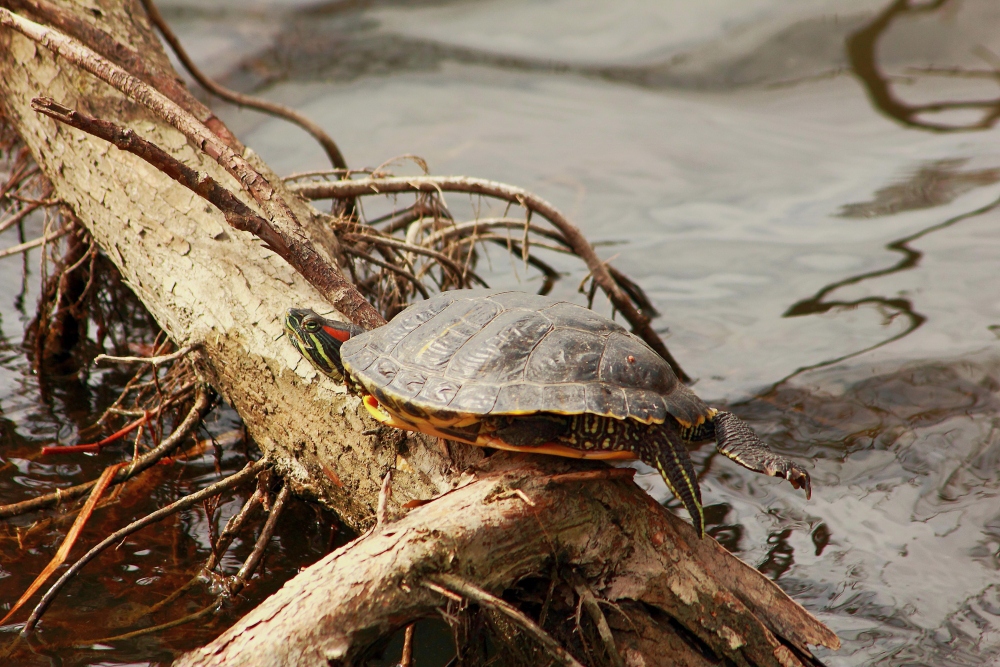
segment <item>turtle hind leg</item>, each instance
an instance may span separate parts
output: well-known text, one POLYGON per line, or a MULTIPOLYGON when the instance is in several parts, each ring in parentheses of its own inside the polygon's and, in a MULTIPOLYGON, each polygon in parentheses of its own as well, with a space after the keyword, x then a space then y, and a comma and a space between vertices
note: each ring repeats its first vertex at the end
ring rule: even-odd
POLYGON ((700 489, 694 467, 686 447, 678 432, 667 424, 650 426, 634 450, 642 461, 656 468, 674 496, 681 501, 690 514, 694 528, 699 537, 703 539, 705 524, 700 489))
POLYGON ((772 476, 785 478, 796 488, 805 489, 807 499, 811 498, 811 479, 806 471, 790 460, 774 453, 753 431, 746 423, 731 413, 719 411, 713 421, 718 451, 747 469, 772 476))

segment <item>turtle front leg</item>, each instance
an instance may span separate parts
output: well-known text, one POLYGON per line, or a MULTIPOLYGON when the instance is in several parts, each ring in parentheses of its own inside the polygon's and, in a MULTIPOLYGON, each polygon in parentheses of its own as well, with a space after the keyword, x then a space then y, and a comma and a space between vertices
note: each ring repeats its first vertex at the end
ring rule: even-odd
POLYGON ((774 453, 753 431, 744 421, 731 413, 720 411, 710 423, 714 426, 716 443, 718 451, 747 469, 768 475, 787 479, 794 488, 806 490, 807 499, 811 498, 811 479, 806 471, 790 460, 774 453))

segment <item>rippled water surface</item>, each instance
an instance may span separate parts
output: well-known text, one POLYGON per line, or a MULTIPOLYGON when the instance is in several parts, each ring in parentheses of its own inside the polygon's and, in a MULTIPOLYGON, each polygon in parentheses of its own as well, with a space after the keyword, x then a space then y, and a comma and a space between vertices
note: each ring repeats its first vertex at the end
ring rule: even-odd
MULTIPOLYGON (((821 654, 828 665, 985 664, 1000 661, 1000 216, 1000 155, 994 123, 1000 112, 1000 5, 993 0, 923 2, 788 0, 647 1, 533 0, 338 3, 169 1, 163 10, 205 69, 230 85, 296 106, 330 130, 352 166, 374 166, 405 152, 425 157, 434 173, 479 176, 526 186, 557 205, 601 245, 599 252, 642 284, 663 314, 656 322, 703 397, 733 407, 785 454, 811 462, 816 489, 810 502, 784 484, 753 475, 703 450, 698 456, 713 535, 767 574, 841 635, 843 649, 821 654)), ((60 426, 59 405, 46 418, 16 344, 38 287, 19 298, 20 263, 0 260, 4 290, 0 408, 16 437, 60 426)), ((326 167, 321 150, 295 127, 220 103, 219 115, 280 173, 326 167)), ((504 258, 494 258, 491 284, 538 288, 504 258)), ((583 273, 568 263, 555 293, 572 299, 583 273)), ((655 474, 640 478, 657 497, 668 498, 655 474)), ((27 471, 24 484, 45 484, 41 475, 27 471)))

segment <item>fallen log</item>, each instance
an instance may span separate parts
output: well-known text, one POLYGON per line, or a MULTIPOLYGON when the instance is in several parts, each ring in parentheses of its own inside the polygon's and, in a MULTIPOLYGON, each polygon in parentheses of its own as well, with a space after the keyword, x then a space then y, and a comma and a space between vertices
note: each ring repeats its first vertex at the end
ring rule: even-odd
POLYGON ((759 573, 739 562, 710 539, 696 540, 692 530, 627 481, 583 463, 484 454, 460 445, 441 447, 429 439, 375 429, 358 400, 316 373, 281 336, 281 313, 291 304, 329 311, 328 302, 340 304, 346 316, 367 317, 333 262, 325 284, 307 279, 250 233, 229 228, 224 214, 139 157, 33 111, 30 100, 45 95, 66 108, 131 129, 175 159, 240 196, 247 207, 331 261, 338 248, 314 209, 285 189, 278 178, 187 96, 173 95, 187 123, 202 123, 185 134, 163 100, 121 94, 137 88, 116 75, 99 79, 66 49, 88 39, 130 47, 98 49, 140 81, 139 61, 154 86, 171 68, 138 2, 93 1, 90 7, 33 0, 0 4, 19 9, 4 16, 0 36, 0 107, 53 185, 177 346, 193 348, 199 372, 240 412, 248 431, 294 491, 332 508, 349 525, 362 531, 375 523, 383 478, 393 471, 393 499, 384 512, 399 515, 406 504, 422 504, 307 570, 222 637, 180 661, 184 664, 219 664, 227 659, 243 664, 320 664, 353 662, 388 633, 447 605, 503 610, 503 594, 530 608, 516 593, 526 578, 541 577, 593 595, 588 608, 605 648, 602 654, 573 641, 574 620, 541 613, 508 623, 533 624, 581 657, 637 664, 713 664, 722 657, 744 665, 810 665, 809 645, 837 646, 836 637, 759 573), (592 604, 602 598, 621 609, 601 624, 592 604), (23 23, 26 18, 45 24, 41 32, 23 23), (53 33, 53 24, 73 34, 53 33))

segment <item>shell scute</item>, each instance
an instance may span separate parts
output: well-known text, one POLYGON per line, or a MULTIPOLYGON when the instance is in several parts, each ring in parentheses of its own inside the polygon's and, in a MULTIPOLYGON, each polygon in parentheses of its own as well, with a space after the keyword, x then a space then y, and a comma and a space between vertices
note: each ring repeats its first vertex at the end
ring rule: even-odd
POLYGON ((524 379, 530 382, 549 383, 598 381, 601 361, 606 341, 602 336, 586 331, 562 328, 551 331, 533 348, 524 373, 524 379))
POLYGON ((612 333, 626 333, 626 329, 615 322, 585 307, 567 302, 557 302, 552 304, 550 300, 550 305, 543 309, 544 314, 551 319, 556 327, 562 327, 586 331, 598 335, 606 335, 612 333))
POLYGON ((663 423, 666 419, 667 413, 664 403, 664 399, 656 392, 641 389, 625 388, 624 391, 628 413, 630 417, 644 423, 663 423))
MULTIPOLYGON (((436 315, 408 334, 395 347, 391 355, 401 362, 418 367, 427 372, 445 374, 446 369, 458 350, 497 316, 501 311, 501 306, 485 299, 465 299, 455 301, 436 315)), ((393 328, 390 324, 383 328, 393 328)))
POLYGON ((622 388, 596 382, 585 385, 586 403, 586 412, 619 419, 623 419, 629 416, 625 393, 622 388))
POLYGON ((680 383, 664 360, 655 352, 630 333, 613 333, 608 338, 600 369, 600 381, 621 387, 648 390, 664 396, 673 391, 680 383))
POLYGON ((504 383, 523 380, 526 362, 541 338, 551 330, 551 322, 538 312, 520 309, 504 311, 492 320, 454 354, 447 368, 448 377, 464 379, 476 379, 480 381, 504 383))
POLYGON ((390 354, 400 341, 413 331, 443 311, 457 299, 456 295, 446 292, 437 297, 420 303, 399 313, 392 321, 391 326, 385 326, 374 330, 365 335, 366 341, 366 346, 377 354, 390 354))
POLYGON ((492 412, 500 389, 498 385, 492 384, 469 382, 462 385, 451 403, 451 409, 456 412, 472 414, 488 414, 492 412))
POLYGON ((434 376, 430 376, 426 381, 420 391, 415 398, 415 401, 425 405, 447 407, 458 393, 463 384, 446 378, 434 376))
POLYGON ((585 389, 583 385, 573 383, 559 384, 518 383, 501 387, 493 410, 493 414, 528 414, 543 411, 570 414, 578 414, 586 411, 585 389), (538 405, 545 405, 544 411, 539 409, 538 405))
POLYGON ((385 389, 405 398, 413 398, 421 391, 427 379, 425 374, 413 370, 402 366, 385 389))

